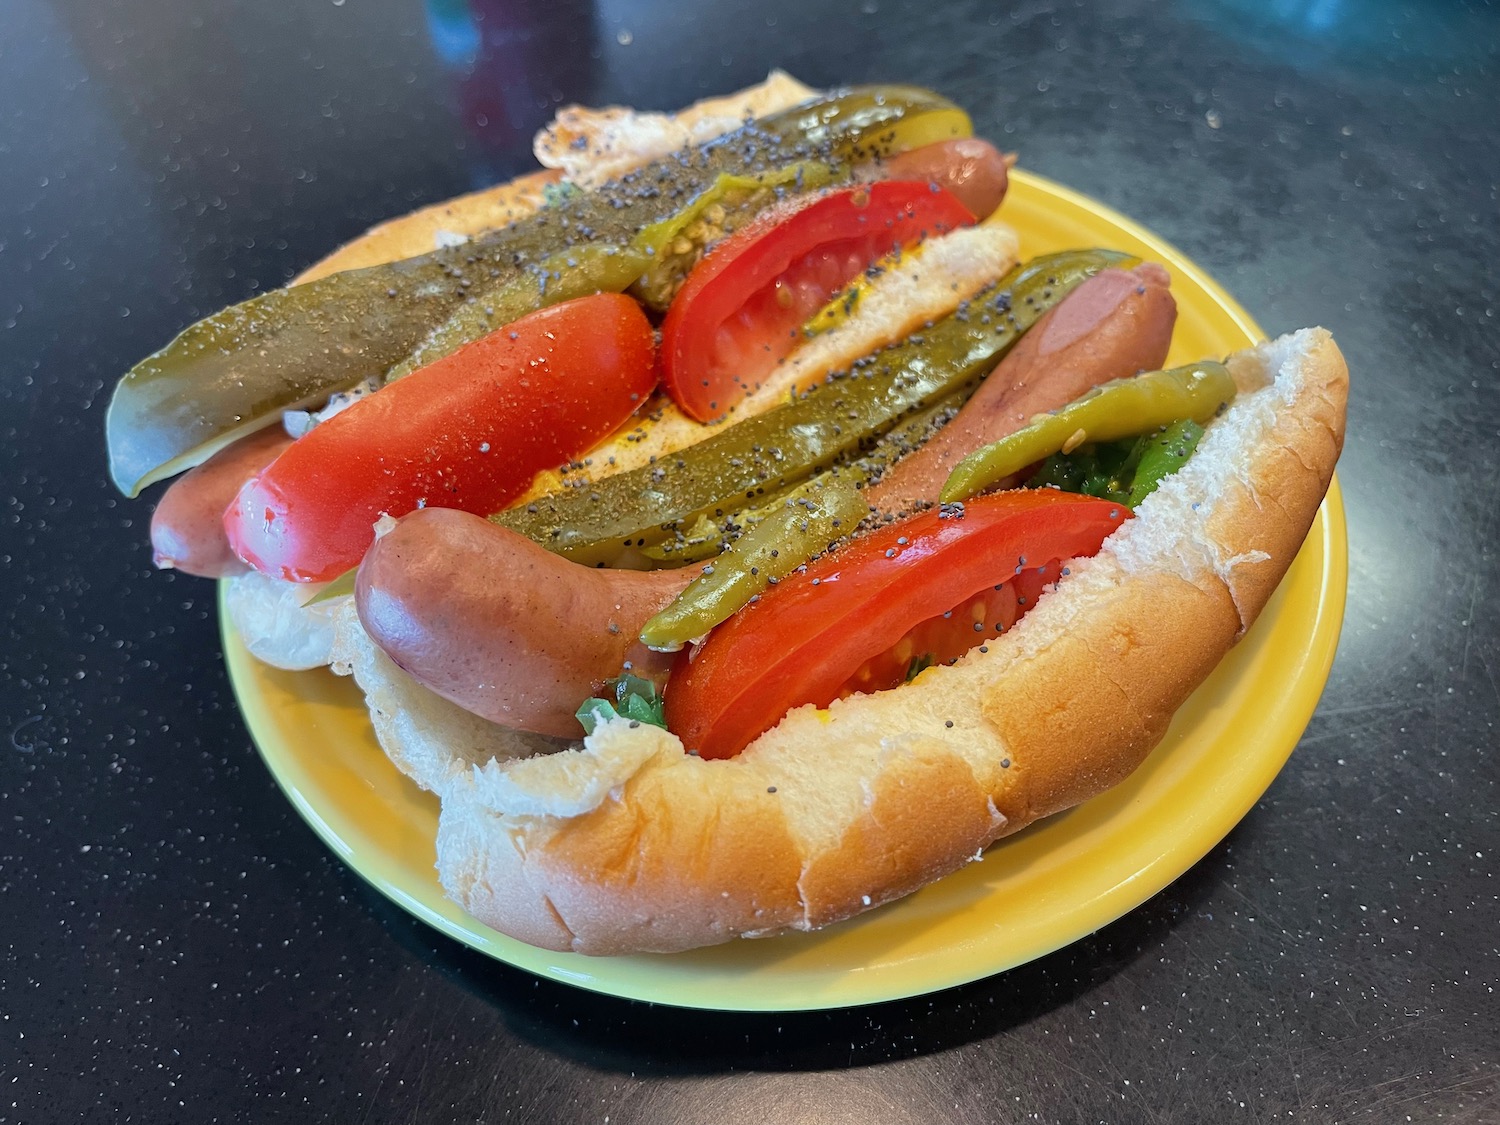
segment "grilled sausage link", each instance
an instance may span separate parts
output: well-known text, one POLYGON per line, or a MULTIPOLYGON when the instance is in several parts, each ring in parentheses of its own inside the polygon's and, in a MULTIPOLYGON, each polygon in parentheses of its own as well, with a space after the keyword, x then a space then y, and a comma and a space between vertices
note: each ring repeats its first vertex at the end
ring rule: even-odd
POLYGON ((681 591, 697 572, 690 570, 647 572, 590 568, 568 561, 481 517, 455 510, 428 508, 407 515, 369 549, 357 573, 356 605, 363 627, 389 656, 423 685, 473 713, 514 728, 555 736, 580 734, 574 710, 627 664, 642 677, 663 676, 672 658, 645 648, 637 639, 644 623, 681 591))
POLYGON ((248 568, 231 550, 223 525, 223 514, 244 483, 271 463, 293 441, 279 425, 268 427, 234 442, 176 480, 163 495, 152 516, 150 532, 154 563, 161 568, 175 568, 196 576, 217 578, 245 573, 248 568))
POLYGON ((952 193, 978 218, 983 219, 998 208, 1007 190, 1010 161, 990 141, 972 137, 930 143, 886 159, 875 173, 881 178, 891 180, 926 180, 952 193))

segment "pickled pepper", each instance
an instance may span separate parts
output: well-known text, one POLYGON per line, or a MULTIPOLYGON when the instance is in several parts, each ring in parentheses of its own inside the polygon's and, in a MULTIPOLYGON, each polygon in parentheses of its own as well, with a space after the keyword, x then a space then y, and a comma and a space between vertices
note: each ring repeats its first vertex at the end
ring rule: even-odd
POLYGON ((980 493, 1022 469, 1060 451, 1067 452, 1087 442, 1108 442, 1134 436, 1183 419, 1204 423, 1235 396, 1235 384, 1226 367, 1218 362, 1207 361, 1182 367, 1148 373, 1104 383, 1058 411, 1036 416, 1026 427, 967 456, 954 468, 939 494, 942 502, 962 501, 980 493))
POLYGON ((756 526, 746 531, 731 547, 718 557, 671 603, 647 621, 640 634, 641 642, 654 649, 670 652, 707 633, 766 588, 852 532, 869 511, 861 493, 850 480, 826 476, 800 486, 781 499, 756 526))

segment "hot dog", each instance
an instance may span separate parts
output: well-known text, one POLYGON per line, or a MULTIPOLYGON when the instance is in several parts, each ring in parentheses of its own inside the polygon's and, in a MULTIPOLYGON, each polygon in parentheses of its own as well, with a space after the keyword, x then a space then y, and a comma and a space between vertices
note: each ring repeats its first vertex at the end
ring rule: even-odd
POLYGON ((981 138, 968 137, 939 142, 896 155, 882 162, 874 172, 892 180, 914 180, 933 184, 952 193, 976 215, 989 215, 998 208, 1004 196, 1008 180, 1009 162, 993 144, 981 138))
POLYGON ((1341 441, 1347 372, 1336 345, 1322 330, 1304 330, 1231 358, 1242 397, 1210 428, 1198 453, 1091 559, 1083 562, 1011 630, 950 667, 932 667, 912 686, 795 710, 734 759, 711 762, 686 754, 681 741, 657 727, 610 723, 575 749, 454 773, 447 722, 463 723, 463 711, 434 711, 416 681, 382 666, 383 653, 346 616, 337 661, 382 699, 375 725, 393 758, 440 797, 439 872, 449 895, 486 923, 533 944, 590 953, 681 949, 731 938, 817 928, 898 897, 974 859, 991 841, 1100 792, 1127 776, 1161 737, 1174 711, 1256 617, 1294 553, 1328 482, 1341 441), (423 724, 396 724, 389 716, 422 709, 423 724))
POLYGON ((172 483, 153 512, 150 535, 154 561, 158 567, 179 569, 194 576, 218 578, 246 573, 248 566, 232 551, 223 525, 223 514, 245 481, 259 473, 290 445, 292 440, 280 426, 272 426, 236 441, 172 483))
POLYGON ((642 624, 677 595, 692 576, 681 569, 650 572, 587 568, 564 560, 519 535, 470 514, 451 509, 431 508, 411 513, 373 544, 360 567, 356 593, 361 623, 383 650, 428 688, 481 717, 518 729, 559 737, 577 734, 577 706, 626 665, 643 677, 664 672, 671 658, 653 652, 637 640, 642 624))
MULTIPOLYGON (((562 738, 574 732, 572 708, 622 666, 661 680, 667 659, 638 645, 641 625, 684 587, 691 571, 605 572, 567 562, 480 518, 433 508, 405 516, 365 554, 353 603, 336 608, 335 670, 353 673, 369 696, 378 735, 396 763, 443 799, 438 865, 447 890, 480 919, 533 943, 594 953, 678 949, 733 937, 819 926, 906 893, 962 863, 991 840, 1124 777, 1162 733, 1167 717, 1258 612, 1312 517, 1339 450, 1346 371, 1331 339, 1309 331, 1238 357, 1232 364, 1244 398, 1211 427, 1203 449, 1088 563, 984 651, 921 673, 918 683, 836 703, 825 712, 795 709, 729 764, 699 761, 672 734, 624 721, 603 723, 580 748, 529 758, 537 744, 496 734, 493 761, 477 750, 476 721, 562 738), (1259 519, 1256 496, 1275 493, 1285 518, 1259 519), (1146 652, 1178 648, 1182 659, 1165 671, 1146 652)), ((1170 333, 1172 300, 1155 270, 1099 273, 1038 324, 932 443, 867 487, 864 497, 883 513, 929 503, 957 458, 1097 383, 1160 364, 1170 333)), ((882 171, 925 176, 977 208, 1002 191, 1009 164, 992 147, 949 141, 876 160, 882 171)), ((731 411, 741 419, 765 410, 800 377, 782 373, 731 411)), ((671 425, 614 444, 626 463, 628 446, 675 441, 671 425)))

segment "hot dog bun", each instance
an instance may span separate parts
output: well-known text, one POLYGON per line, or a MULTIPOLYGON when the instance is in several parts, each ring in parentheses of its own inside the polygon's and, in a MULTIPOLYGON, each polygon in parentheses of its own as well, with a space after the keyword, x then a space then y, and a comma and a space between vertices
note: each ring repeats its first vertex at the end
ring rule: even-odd
POLYGON ((1091 560, 1073 563, 1070 574, 1009 632, 951 666, 931 668, 905 688, 794 711, 734 760, 709 762, 686 755, 676 737, 653 727, 611 722, 578 748, 537 755, 555 744, 488 724, 417 686, 364 635, 351 609, 340 613, 334 668, 354 674, 369 697, 377 733, 394 762, 442 801, 438 846, 439 874, 448 893, 481 921, 537 946, 596 954, 675 949, 830 924, 907 893, 971 861, 993 840, 1107 789, 1130 773, 1161 738, 1173 713, 1255 619, 1301 545, 1330 480, 1342 442, 1348 377, 1343 358, 1327 331, 1309 328, 1238 354, 1229 363, 1243 394, 1209 429, 1199 450, 1091 560))

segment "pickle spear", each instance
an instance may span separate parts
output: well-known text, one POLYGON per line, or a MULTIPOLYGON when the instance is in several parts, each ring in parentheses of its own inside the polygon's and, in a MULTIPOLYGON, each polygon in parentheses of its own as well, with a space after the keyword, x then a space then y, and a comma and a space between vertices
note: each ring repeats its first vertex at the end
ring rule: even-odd
POLYGON ((742 535, 679 594, 675 600, 646 622, 640 634, 641 642, 656 650, 674 651, 695 638, 703 636, 775 582, 852 532, 870 510, 853 482, 825 473, 793 490, 771 507, 762 520, 742 535))
MULTIPOLYGON (((126 495, 200 462, 227 442, 273 421, 280 411, 316 405, 333 392, 384 374, 416 350, 472 298, 500 295, 515 316, 580 293, 564 279, 574 268, 585 273, 584 285, 625 288, 639 277, 646 261, 669 251, 684 223, 675 220, 702 210, 724 176, 777 178, 791 165, 845 179, 853 165, 945 137, 969 135, 970 125, 963 111, 924 89, 890 86, 841 90, 749 124, 710 142, 654 162, 595 192, 583 192, 462 245, 393 263, 350 271, 256 297, 192 325, 160 351, 138 364, 118 384, 106 420, 112 479, 126 495)), ((487 316, 457 318, 478 335, 492 326, 487 316)), ((461 326, 442 334, 448 350, 463 342, 461 326)))
POLYGON ((801 490, 835 480, 862 491, 867 483, 877 479, 899 459, 916 450, 957 414, 974 388, 969 385, 923 409, 910 414, 880 436, 869 452, 814 474, 807 482, 749 507, 736 510, 721 520, 698 519, 691 527, 674 529, 673 535, 656 544, 639 548, 642 555, 660 567, 674 567, 706 560, 722 554, 769 517, 776 515, 786 498, 801 490))
POLYGON ((858 456, 885 431, 986 375, 1031 325, 1082 281, 1108 267, 1134 264, 1135 258, 1111 250, 1069 251, 1031 260, 970 300, 960 310, 897 345, 857 362, 850 372, 790 402, 659 461, 499 513, 491 519, 572 560, 593 565, 613 564, 634 549, 652 547, 702 518, 717 520, 739 509, 752 508, 836 461, 858 456))

